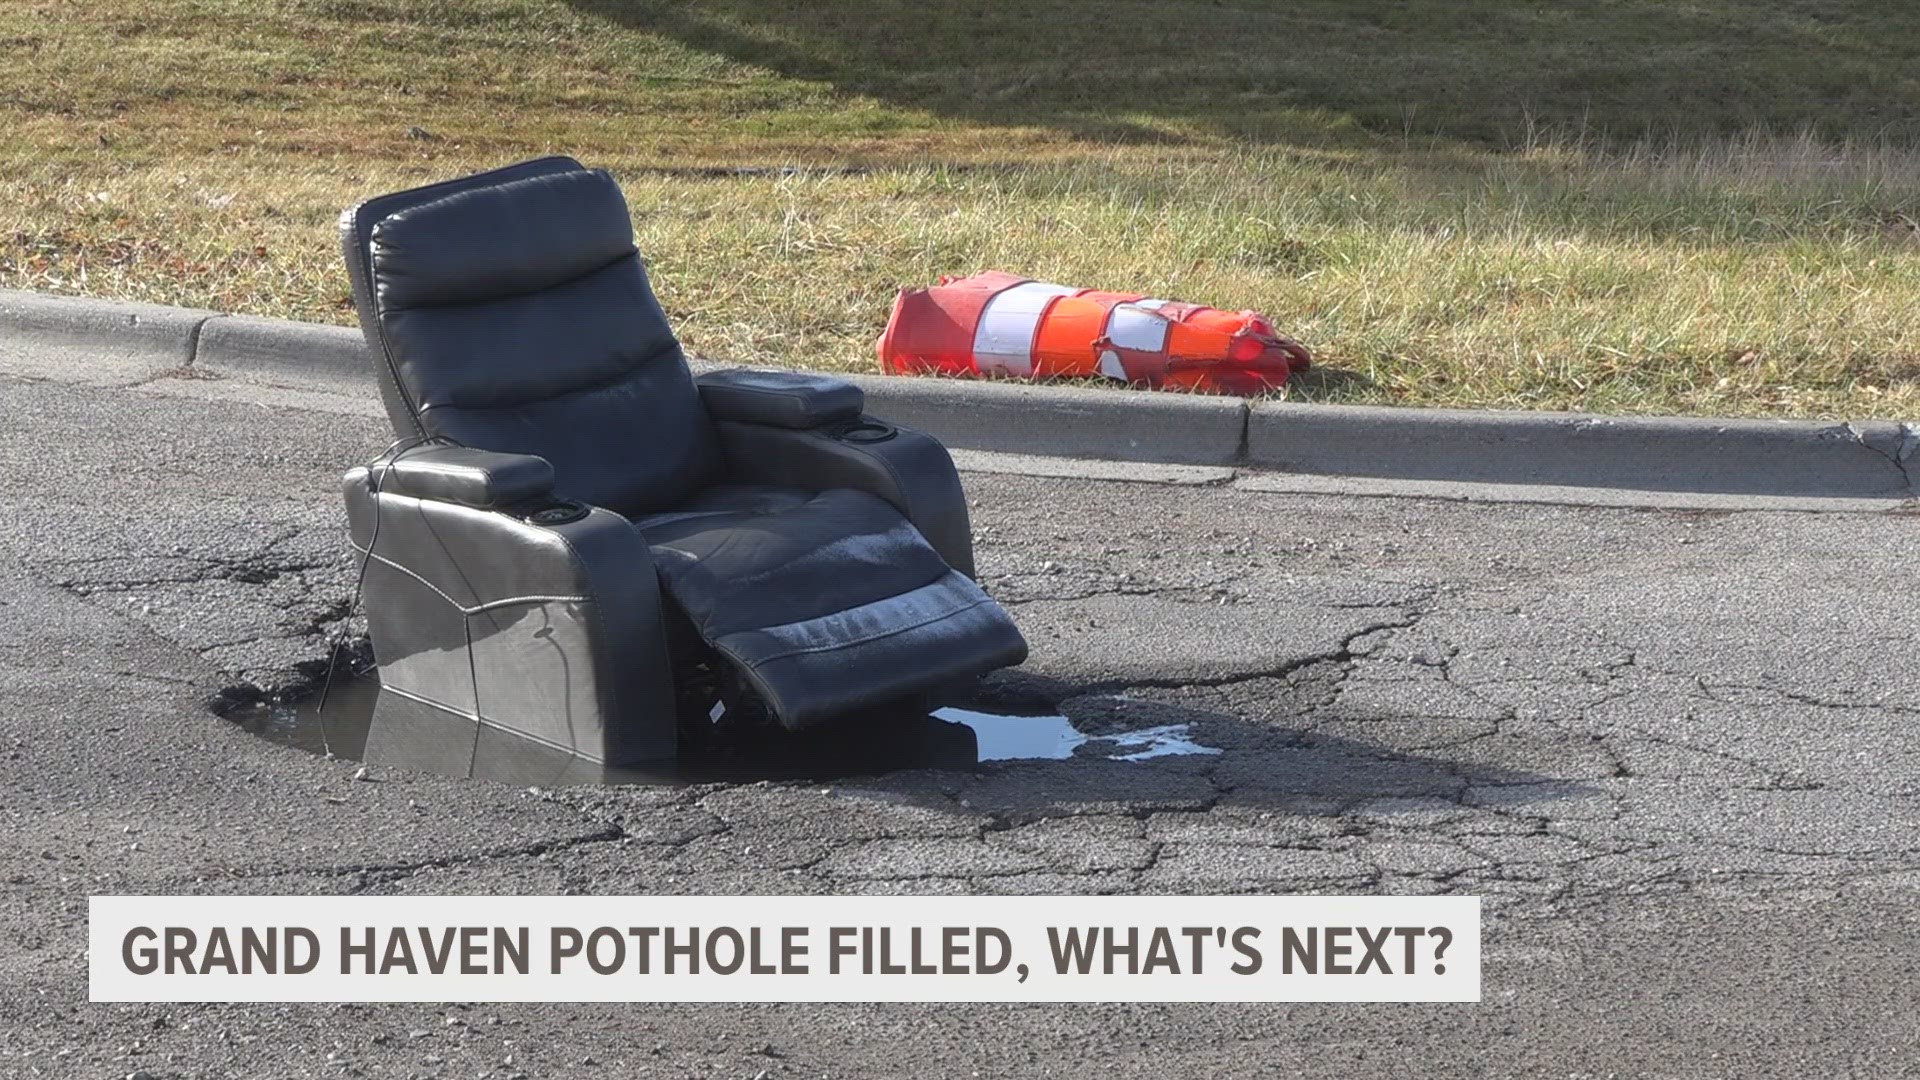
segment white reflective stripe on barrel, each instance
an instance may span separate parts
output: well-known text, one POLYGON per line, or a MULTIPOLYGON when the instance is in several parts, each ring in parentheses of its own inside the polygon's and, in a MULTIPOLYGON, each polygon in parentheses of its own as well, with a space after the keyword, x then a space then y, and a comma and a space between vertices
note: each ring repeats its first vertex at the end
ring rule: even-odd
POLYGON ((1137 304, 1119 304, 1111 310, 1106 336, 1114 346, 1131 350, 1156 353, 1165 350, 1168 333, 1168 323, 1164 317, 1137 304))
POLYGON ((1043 314, 1053 298, 1078 293, 1079 289, 1042 282, 1026 282, 1002 291, 991 298, 980 316, 973 348, 975 362, 981 372, 1030 377, 1033 371, 1032 350, 1037 328, 1043 314))

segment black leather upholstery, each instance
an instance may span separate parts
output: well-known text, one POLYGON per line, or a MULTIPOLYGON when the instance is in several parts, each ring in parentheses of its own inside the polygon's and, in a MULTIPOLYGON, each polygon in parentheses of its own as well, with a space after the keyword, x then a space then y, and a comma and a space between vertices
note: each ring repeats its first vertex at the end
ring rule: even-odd
POLYGON ((703 403, 712 418, 804 430, 860 417, 864 404, 864 391, 845 380, 804 372, 728 369, 701 374, 696 380, 703 403))
POLYGON ((817 491, 786 486, 728 485, 709 489, 675 510, 638 519, 668 589, 691 618, 700 636, 738 664, 776 713, 792 728, 974 674, 1025 659, 1026 645, 1012 625, 977 585, 951 568, 891 504, 873 494, 841 487, 817 491))
POLYGON ((868 492, 886 500, 908 519, 950 567, 971 578, 975 572, 970 521, 965 494, 948 452, 938 441, 918 431, 890 426, 863 416, 862 424, 891 430, 891 436, 879 441, 851 442, 847 431, 834 425, 801 431, 763 425, 721 421, 717 423, 728 477, 736 482, 823 488, 842 487, 868 492))
POLYGON ((862 416, 863 393, 845 381, 801 373, 713 372, 695 383, 635 250, 625 200, 609 175, 559 157, 371 201, 342 215, 342 230, 364 329, 382 364, 383 390, 399 433, 458 445, 415 447, 349 476, 346 492, 356 534, 384 586, 365 595, 384 686, 414 704, 475 717, 595 757, 658 753, 672 718, 673 664, 706 649, 724 659, 786 725, 797 727, 903 700, 1023 659, 1027 648, 1008 616, 975 585, 965 501, 949 456, 933 439, 862 416), (544 694, 565 701, 563 725, 538 711, 544 694), (465 659, 486 656, 490 671, 478 678, 465 659), (572 499, 588 508, 539 509, 572 499))
POLYGON ((380 491, 423 499, 442 500, 480 508, 511 507, 539 500, 551 494, 555 475, 548 460, 530 455, 505 454, 462 447, 429 446, 410 450, 369 467, 372 485, 380 491))
POLYGON ((487 189, 460 192, 395 214, 373 227, 371 264, 378 325, 401 386, 426 434, 449 436, 464 445, 544 457, 552 464, 569 497, 628 513, 669 506, 713 479, 720 466, 717 444, 682 352, 652 292, 633 244, 624 198, 605 172, 578 171, 517 180, 487 189), (514 271, 486 268, 515 263, 522 243, 534 248, 529 265, 514 271))
POLYGON ((376 373, 389 419, 396 433, 408 436, 424 435, 414 407, 399 382, 379 327, 371 264, 372 229, 388 216, 459 192, 482 189, 519 179, 582 170, 584 166, 570 157, 555 155, 524 162, 494 170, 383 195, 345 209, 338 220, 342 252, 348 271, 353 301, 363 333, 376 355, 376 373))
POLYGON ((676 746, 673 687, 664 662, 667 651, 664 602, 645 540, 624 518, 601 509, 562 524, 541 527, 514 515, 383 490, 374 498, 372 470, 361 468, 348 472, 344 485, 353 542, 368 561, 363 593, 383 694, 451 716, 479 717, 486 724, 602 762, 619 765, 672 759, 676 746))
POLYGON ((522 179, 453 194, 389 215, 373 226, 372 253, 379 304, 383 315, 413 308, 476 303, 530 294, 579 278, 636 254, 627 209, 617 186, 605 172, 578 170, 522 179))

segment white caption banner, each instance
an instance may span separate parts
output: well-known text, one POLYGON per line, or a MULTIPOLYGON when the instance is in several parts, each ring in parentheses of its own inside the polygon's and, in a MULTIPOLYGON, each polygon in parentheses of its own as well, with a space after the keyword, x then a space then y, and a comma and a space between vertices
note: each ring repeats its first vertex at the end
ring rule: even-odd
POLYGON ((357 1001, 909 1002, 1478 1001, 1480 997, 1480 900, 1473 897, 1192 896, 627 896, 241 897, 97 896, 90 899, 89 961, 91 1001, 357 1001))

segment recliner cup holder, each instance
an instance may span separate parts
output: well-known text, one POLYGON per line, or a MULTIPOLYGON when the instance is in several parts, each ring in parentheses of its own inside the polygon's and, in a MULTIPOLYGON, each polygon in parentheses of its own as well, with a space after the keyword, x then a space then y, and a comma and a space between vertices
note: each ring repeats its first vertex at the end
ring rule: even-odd
POLYGON ((586 505, 570 500, 558 500, 531 510, 523 515, 523 519, 531 524, 550 527, 571 523, 586 518, 591 510, 586 505))
POLYGON ((867 418, 863 418, 846 425, 833 433, 833 437, 840 441, 856 444, 870 444, 884 442, 895 437, 898 433, 896 428, 884 422, 867 418))

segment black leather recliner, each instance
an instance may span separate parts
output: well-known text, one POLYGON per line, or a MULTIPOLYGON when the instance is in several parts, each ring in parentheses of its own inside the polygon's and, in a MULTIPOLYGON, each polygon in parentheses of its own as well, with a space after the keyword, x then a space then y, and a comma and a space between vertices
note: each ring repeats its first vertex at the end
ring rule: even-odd
POLYGON ((916 704, 964 680, 1025 659, 1027 646, 1010 619, 975 583, 967 505, 949 454, 935 439, 864 416, 862 390, 842 380, 802 373, 725 370, 694 377, 645 276, 622 191, 607 173, 557 156, 370 200, 342 214, 342 240, 355 300, 400 447, 344 478, 352 538, 366 565, 363 592, 382 689, 377 711, 480 723, 613 765, 670 759, 676 747, 676 691, 700 671, 715 671, 793 730, 852 713, 916 704))

